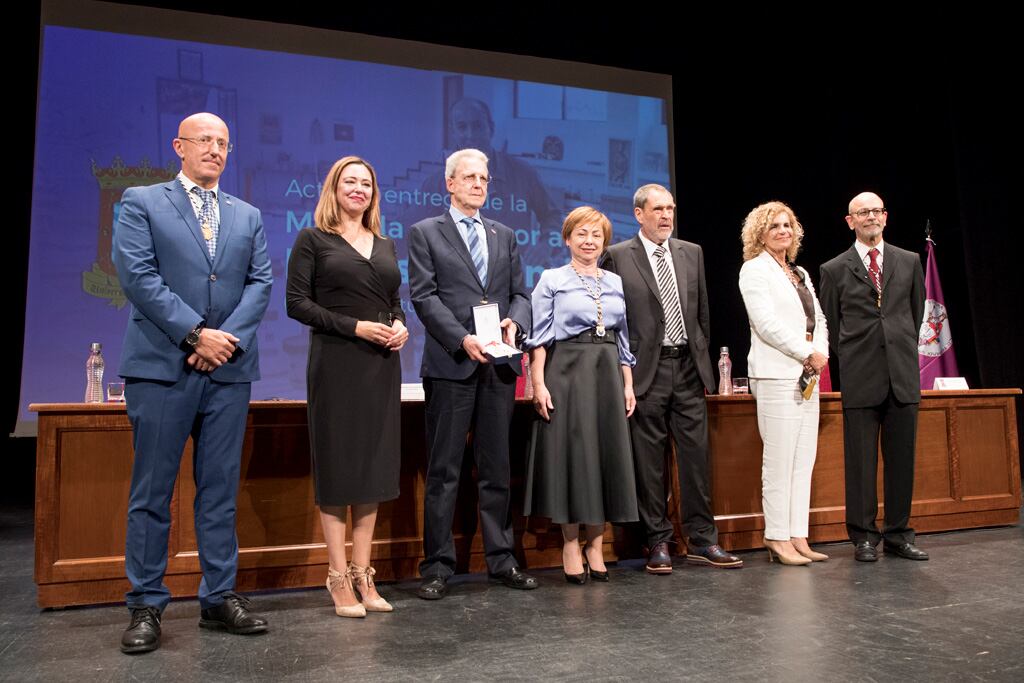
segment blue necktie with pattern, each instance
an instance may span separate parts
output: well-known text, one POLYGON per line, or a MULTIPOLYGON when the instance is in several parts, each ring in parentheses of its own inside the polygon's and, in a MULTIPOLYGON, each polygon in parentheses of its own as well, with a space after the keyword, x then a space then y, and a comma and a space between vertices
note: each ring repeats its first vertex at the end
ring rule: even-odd
POLYGON ((219 232, 219 221, 215 210, 214 203, 215 199, 213 190, 205 190, 195 185, 192 190, 202 201, 202 205, 200 210, 198 219, 202 230, 203 236, 207 243, 209 255, 211 259, 215 257, 217 245, 217 240, 219 232))

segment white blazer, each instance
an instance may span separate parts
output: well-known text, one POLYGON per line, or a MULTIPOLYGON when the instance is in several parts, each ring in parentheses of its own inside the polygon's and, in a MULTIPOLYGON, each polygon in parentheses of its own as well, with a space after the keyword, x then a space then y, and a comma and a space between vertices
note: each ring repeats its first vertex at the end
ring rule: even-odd
POLYGON ((813 300, 816 320, 813 341, 806 340, 806 316, 797 291, 783 270, 768 252, 763 252, 756 257, 745 262, 740 270, 739 285, 747 312, 751 333, 750 351, 748 357, 748 377, 756 379, 797 379, 802 373, 803 361, 815 351, 828 357, 828 333, 826 321, 807 272, 798 266, 795 270, 804 280, 813 300))

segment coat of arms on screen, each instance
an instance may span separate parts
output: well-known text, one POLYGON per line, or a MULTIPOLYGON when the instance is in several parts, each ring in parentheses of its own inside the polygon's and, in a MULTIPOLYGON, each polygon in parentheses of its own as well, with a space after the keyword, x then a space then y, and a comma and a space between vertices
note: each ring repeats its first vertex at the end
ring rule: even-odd
POLYGON ((122 194, 128 187, 150 185, 169 181, 177 175, 177 169, 173 162, 162 168, 151 167, 148 159, 144 159, 136 166, 127 166, 120 157, 115 157, 110 167, 100 167, 93 160, 92 170, 99 186, 100 194, 96 260, 90 270, 82 273, 82 290, 92 296, 107 300, 111 306, 122 308, 127 301, 120 286, 112 259, 112 241, 113 231, 118 219, 122 194))

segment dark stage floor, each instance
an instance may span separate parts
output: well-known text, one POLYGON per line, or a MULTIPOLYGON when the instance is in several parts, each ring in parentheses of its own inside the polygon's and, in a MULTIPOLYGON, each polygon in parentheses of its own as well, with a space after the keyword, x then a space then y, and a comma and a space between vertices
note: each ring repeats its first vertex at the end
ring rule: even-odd
POLYGON ((533 592, 514 592, 477 575, 458 577, 448 598, 431 603, 415 598, 415 582, 382 586, 382 594, 395 604, 396 612, 359 620, 335 618, 325 589, 257 595, 256 606, 270 619, 272 631, 262 636, 236 636, 197 629, 198 605, 191 599, 172 603, 163 617, 163 647, 154 653, 129 657, 116 648, 128 615, 123 607, 81 608, 41 612, 34 603, 31 509, 0 508, 0 680, 29 681, 82 680, 322 681, 469 680, 817 680, 840 681, 1024 680, 1024 530, 1022 526, 931 535, 918 539, 933 560, 917 562, 884 556, 875 564, 855 563, 848 543, 821 546, 833 559, 806 568, 769 564, 763 552, 742 553, 747 567, 737 571, 677 565, 671 577, 646 576, 639 561, 613 566, 611 583, 569 586, 555 570, 538 571, 543 587, 533 592))

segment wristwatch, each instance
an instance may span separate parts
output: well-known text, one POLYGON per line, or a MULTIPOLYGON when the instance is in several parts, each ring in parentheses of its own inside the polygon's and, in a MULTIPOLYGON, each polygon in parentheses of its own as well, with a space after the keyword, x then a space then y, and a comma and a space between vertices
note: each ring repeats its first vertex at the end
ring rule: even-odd
POLYGON ((185 339, 186 344, 193 348, 200 342, 200 334, 205 325, 205 321, 201 321, 191 332, 189 332, 185 339))

